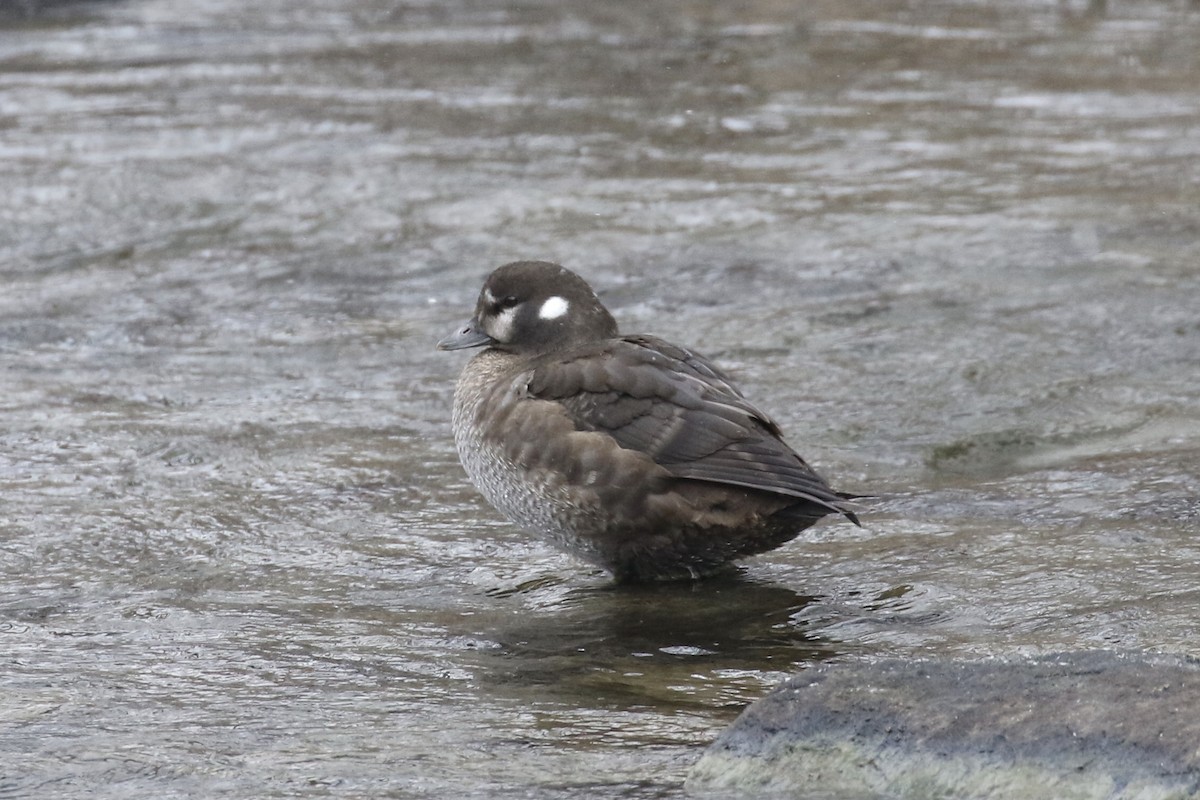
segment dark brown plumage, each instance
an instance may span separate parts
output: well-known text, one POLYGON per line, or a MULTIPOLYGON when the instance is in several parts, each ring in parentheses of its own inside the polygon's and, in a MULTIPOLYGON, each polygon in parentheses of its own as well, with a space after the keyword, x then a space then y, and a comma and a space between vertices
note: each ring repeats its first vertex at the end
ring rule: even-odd
POLYGON ((486 347, 465 368, 456 388, 453 424, 457 448, 468 475, 489 501, 516 523, 611 571, 617 580, 691 578, 713 573, 732 560, 778 547, 828 513, 838 513, 859 524, 844 495, 833 490, 782 440, 778 425, 749 401, 718 368, 701 355, 648 335, 619 336, 615 321, 582 278, 548 262, 517 262, 500 267, 487 279, 470 323, 439 343, 441 350, 486 347))

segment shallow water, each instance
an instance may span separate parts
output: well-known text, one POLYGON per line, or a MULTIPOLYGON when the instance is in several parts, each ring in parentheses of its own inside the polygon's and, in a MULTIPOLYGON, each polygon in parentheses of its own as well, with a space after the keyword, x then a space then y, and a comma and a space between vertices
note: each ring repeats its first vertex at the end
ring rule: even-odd
POLYGON ((1105 646, 1200 654, 1196 633, 1200 439, 1200 9, 1193 3, 780 3, 607 4, 276 0, 259 4, 136 0, 74 4, 21 3, 0 15, 0 498, 0 796, 288 796, 669 797, 715 733, 784 675, 818 659, 1014 654, 1105 646), (593 281, 625 327, 687 342, 727 365, 837 487, 880 496, 864 506, 864 529, 828 521, 726 581, 626 589, 502 523, 465 482, 448 435, 450 391, 464 359, 431 346, 467 314, 484 273, 522 256, 561 260, 593 281))

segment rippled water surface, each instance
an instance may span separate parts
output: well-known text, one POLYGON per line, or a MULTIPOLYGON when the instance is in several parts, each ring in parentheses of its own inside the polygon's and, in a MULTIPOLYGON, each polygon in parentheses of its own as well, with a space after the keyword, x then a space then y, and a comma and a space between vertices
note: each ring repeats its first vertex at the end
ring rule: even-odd
POLYGON ((4 797, 673 797, 704 744, 783 675, 819 659, 1012 654, 1104 646, 1199 654, 1200 554, 1200 6, 1187 2, 685 2, 677 3, 135 0, 70 4, 27 1, 0 6, 0 789, 4 797), (689 343, 728 366, 838 488, 879 495, 863 507, 863 530, 830 520, 728 579, 693 585, 625 589, 503 523, 466 484, 448 435, 450 392, 464 358, 431 347, 468 313, 482 276, 499 263, 528 256, 562 261, 591 279, 624 325, 689 343))

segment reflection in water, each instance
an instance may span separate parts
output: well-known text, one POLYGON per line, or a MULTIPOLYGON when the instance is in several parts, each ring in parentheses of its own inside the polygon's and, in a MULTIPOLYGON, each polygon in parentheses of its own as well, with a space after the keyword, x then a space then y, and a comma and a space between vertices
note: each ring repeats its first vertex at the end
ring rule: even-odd
POLYGON ((818 659, 987 655, 1107 646, 1195 652, 1200 331, 1193 299, 1200 256, 1200 9, 1195 2, 858 2, 500 3, 339 0, 49 2, 0 3, 0 583, 0 765, 0 793, 18 797, 135 796, 675 797, 698 747, 784 674, 818 659), (525 256, 560 261, 589 277, 626 328, 690 342, 731 369, 817 467, 880 495, 857 529, 822 524, 723 581, 619 588, 498 521, 465 481, 449 438, 450 387, 461 364, 432 349, 494 265, 525 256))
POLYGON ((490 654, 497 660, 486 680, 526 687, 541 686, 563 700, 590 695, 596 702, 619 705, 634 703, 710 705, 714 700, 741 705, 762 690, 762 679, 740 688, 750 697, 724 691, 729 687, 697 685, 697 681, 718 684, 733 674, 783 673, 838 654, 836 649, 793 619, 811 599, 786 588, 731 575, 695 584, 689 582, 642 586, 608 586, 577 589, 567 592, 556 609, 542 609, 491 632, 501 647, 490 654), (691 692, 670 691, 668 687, 682 678, 691 685, 691 692))

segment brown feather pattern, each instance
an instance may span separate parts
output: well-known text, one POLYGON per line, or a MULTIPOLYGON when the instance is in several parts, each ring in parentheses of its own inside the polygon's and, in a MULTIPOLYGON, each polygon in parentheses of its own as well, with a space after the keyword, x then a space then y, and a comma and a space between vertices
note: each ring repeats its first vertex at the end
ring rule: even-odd
POLYGON ((615 321, 585 282, 571 271, 547 262, 515 262, 494 270, 481 291, 474 316, 438 344, 443 349, 483 348, 466 366, 455 390, 453 422, 456 443, 465 471, 487 499, 514 522, 591 562, 610 570, 618 580, 692 578, 714 573, 733 560, 779 547, 831 511, 858 523, 843 494, 834 491, 783 440, 776 422, 745 398, 726 374, 698 353, 651 336, 620 336, 615 321))
POLYGON ((657 338, 643 335, 599 342, 543 358, 518 380, 532 398, 554 401, 564 409, 578 430, 603 431, 624 448, 644 453, 675 477, 733 485, 795 497, 858 520, 841 499, 781 438, 778 426, 739 392, 717 367, 700 355, 657 338))

